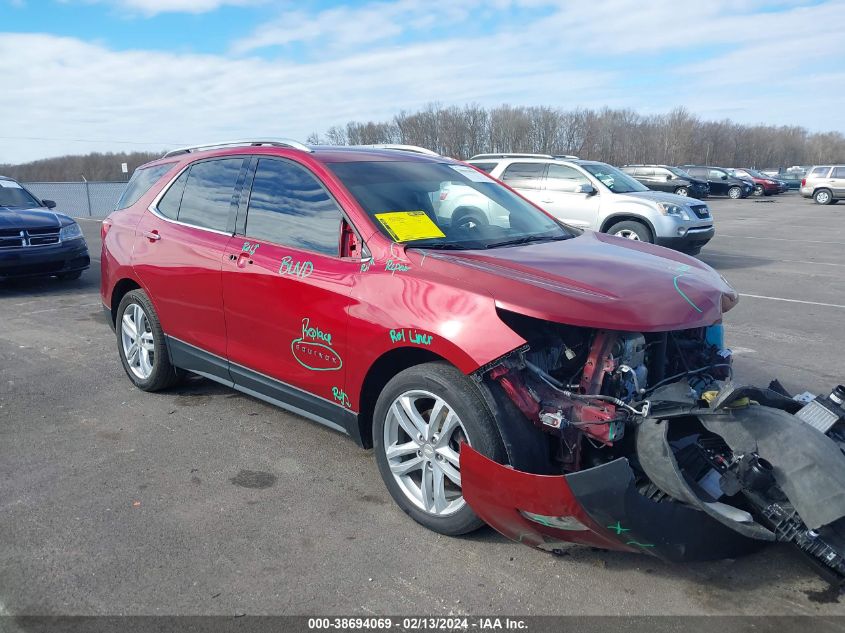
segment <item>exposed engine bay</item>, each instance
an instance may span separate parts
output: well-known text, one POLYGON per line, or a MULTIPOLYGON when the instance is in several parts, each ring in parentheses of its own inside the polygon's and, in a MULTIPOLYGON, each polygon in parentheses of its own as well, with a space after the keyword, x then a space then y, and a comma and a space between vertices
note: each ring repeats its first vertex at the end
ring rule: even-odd
POLYGON ((473 449, 461 450, 464 496, 479 515, 505 535, 552 552, 561 541, 589 543, 615 549, 639 550, 672 560, 718 558, 748 551, 764 541, 789 542, 803 552, 826 577, 839 584, 845 582, 845 387, 839 386, 828 396, 790 396, 776 380, 766 388, 736 386, 732 381, 731 352, 724 347, 721 325, 677 331, 641 333, 595 330, 552 323, 504 311, 499 316, 527 341, 527 345, 475 372, 475 378, 493 390, 499 389, 542 437, 547 463, 536 470, 528 459, 508 467, 488 464, 473 449), (524 494, 508 500, 506 494, 490 495, 475 489, 474 478, 483 476, 492 490, 501 491, 507 480, 524 494), (545 499, 531 499, 533 489, 546 489, 545 499), (548 492, 552 478, 565 493, 548 492), (498 477, 502 487, 491 486, 489 479, 498 477))

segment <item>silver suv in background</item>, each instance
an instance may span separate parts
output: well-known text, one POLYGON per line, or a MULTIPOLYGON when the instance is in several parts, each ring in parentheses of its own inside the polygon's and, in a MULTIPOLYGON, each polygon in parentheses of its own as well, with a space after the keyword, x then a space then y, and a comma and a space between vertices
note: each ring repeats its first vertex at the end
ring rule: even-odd
MULTIPOLYGON (((598 231, 629 239, 649 242, 696 255, 714 235, 713 219, 706 204, 697 199, 651 190, 617 168, 600 162, 540 155, 479 155, 466 161, 499 179, 542 208, 569 225, 598 231)), ((477 213, 482 221, 495 210, 473 208, 472 199, 465 198, 451 210, 460 218, 467 213, 477 213)), ((449 200, 451 193, 441 200, 441 206, 449 200)))
POLYGON ((800 192, 803 197, 814 199, 816 203, 823 205, 834 204, 845 197, 845 165, 829 165, 825 166, 815 166, 809 169, 801 182, 800 192))

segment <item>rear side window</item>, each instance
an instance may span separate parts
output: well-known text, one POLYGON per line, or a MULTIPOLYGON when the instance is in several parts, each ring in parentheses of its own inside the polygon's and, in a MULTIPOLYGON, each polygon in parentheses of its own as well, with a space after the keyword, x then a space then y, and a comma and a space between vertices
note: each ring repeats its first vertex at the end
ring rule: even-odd
POLYGON ((845 167, 841 166, 839 167, 835 167, 831 175, 832 178, 845 178, 845 167))
POLYGON ((137 202, 173 165, 173 163, 167 163, 150 167, 136 169, 121 197, 116 207, 117 210, 128 208, 137 202))
POLYGON ((813 168, 810 174, 811 177, 821 178, 826 177, 831 167, 824 166, 826 167, 817 167, 813 168))
POLYGON ((477 168, 489 173, 496 167, 497 163, 495 162, 482 162, 484 163, 477 162, 473 162, 472 165, 477 168))
POLYGON ((231 158, 205 161, 192 165, 187 176, 177 217, 178 221, 200 227, 221 231, 227 231, 234 192, 243 162, 244 158, 231 158))
POLYGON ((513 163, 504 170, 501 179, 512 187, 526 189, 541 189, 541 180, 545 170, 546 165, 543 163, 513 163))
POLYGON ((249 200, 245 232, 245 236, 331 256, 338 256, 339 231, 342 214, 337 204, 315 177, 303 167, 290 162, 272 159, 261 159, 258 163, 249 200))

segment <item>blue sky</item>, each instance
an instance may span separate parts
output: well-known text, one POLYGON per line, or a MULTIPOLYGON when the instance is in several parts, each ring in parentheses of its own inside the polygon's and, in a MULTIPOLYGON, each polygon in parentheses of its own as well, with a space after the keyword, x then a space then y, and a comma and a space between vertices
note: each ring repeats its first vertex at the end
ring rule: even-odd
POLYGON ((698 2, 609 0, 414 0, 342 2, 294 2, 257 0, 0 0, 0 71, 6 89, 0 103, 0 162, 18 162, 67 153, 132 149, 158 149, 205 140, 247 136, 288 136, 299 138, 351 120, 383 120, 402 110, 414 110, 428 103, 546 105, 561 107, 629 107, 643 114, 664 112, 680 105, 705 118, 802 125, 812 130, 845 130, 845 0, 711 0, 698 2))

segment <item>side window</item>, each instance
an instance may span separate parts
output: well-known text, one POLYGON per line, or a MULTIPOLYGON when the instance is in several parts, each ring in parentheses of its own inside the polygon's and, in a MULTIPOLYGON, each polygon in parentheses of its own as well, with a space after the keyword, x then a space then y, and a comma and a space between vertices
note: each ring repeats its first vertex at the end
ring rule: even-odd
POLYGON ((244 158, 230 158, 199 162, 191 166, 186 183, 177 219, 181 222, 192 225, 222 231, 227 230, 235 188, 244 158))
POLYGON ((271 159, 261 159, 258 163, 249 200, 245 232, 245 236, 332 256, 338 256, 339 232, 342 215, 340 209, 318 180, 305 168, 290 162, 271 159))
POLYGON ((672 175, 667 169, 661 168, 654 168, 653 172, 653 176, 659 180, 666 180, 668 176, 672 175))
POLYGON ((835 167, 831 175, 832 178, 839 178, 837 179, 845 178, 845 166, 841 166, 839 167, 835 167))
POLYGON ((178 215, 180 206, 188 176, 189 169, 186 169, 174 182, 159 201, 157 208, 160 214, 171 219, 176 220, 178 215))
POLYGON ((636 175, 639 177, 644 177, 649 178, 654 176, 655 172, 654 168, 642 167, 637 169, 636 175))
POLYGON ((117 210, 128 208, 138 201, 174 164, 172 162, 151 167, 136 169, 121 196, 116 207, 117 210))
POLYGON ((472 165, 477 168, 489 173, 496 167, 497 163, 493 162, 487 162, 483 163, 473 162, 472 165))
POLYGON ((710 169, 708 177, 711 180, 722 180, 726 174, 720 170, 716 170, 710 169))
POLYGON ((696 167, 692 167, 685 170, 686 172, 695 177, 707 179, 707 174, 705 169, 696 167))
POLYGON ((827 177, 830 167, 814 167, 810 175, 810 176, 818 178, 822 178, 827 177))
POLYGON ((574 168, 568 166, 551 164, 548 169, 546 188, 549 190, 568 192, 575 192, 580 185, 585 184, 590 184, 589 179, 574 168))
POLYGON ((546 165, 543 163, 513 163, 506 168, 501 177, 502 181, 506 182, 512 187, 526 189, 541 189, 541 181, 546 165))

